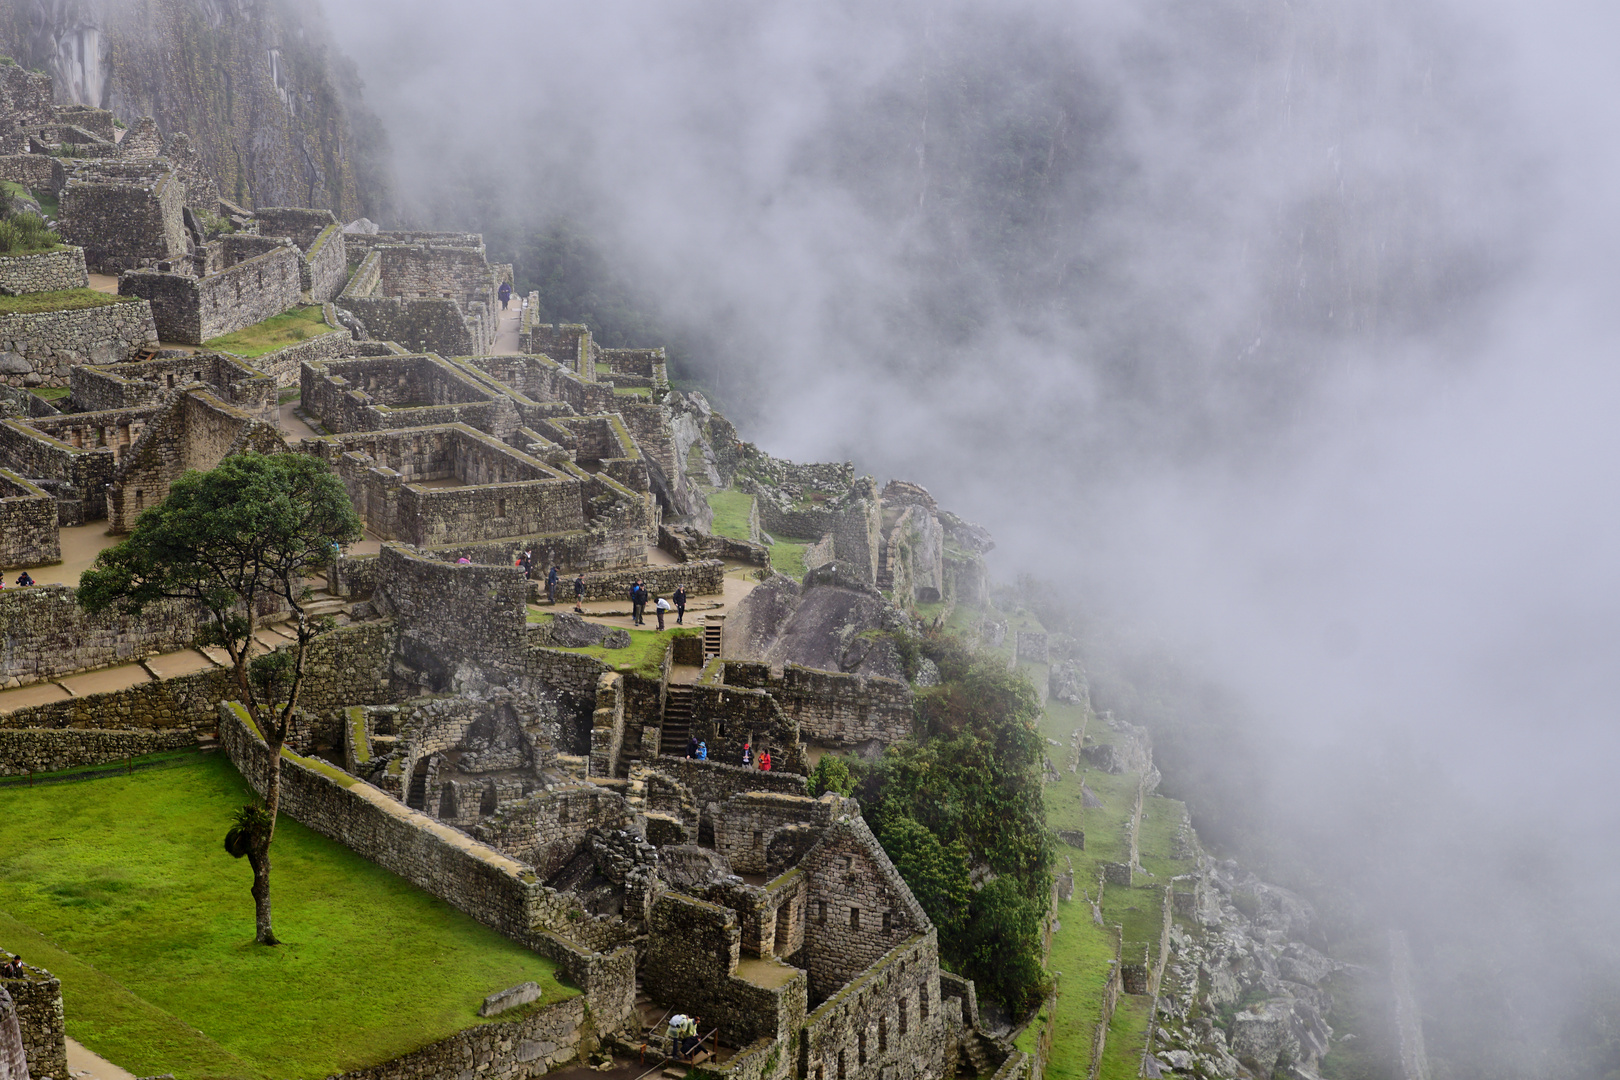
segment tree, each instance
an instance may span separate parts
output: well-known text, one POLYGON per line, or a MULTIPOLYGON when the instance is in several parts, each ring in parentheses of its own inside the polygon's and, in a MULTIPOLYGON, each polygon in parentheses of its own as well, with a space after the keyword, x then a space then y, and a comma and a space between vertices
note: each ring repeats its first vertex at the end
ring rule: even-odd
POLYGON ((225 843, 232 855, 247 857, 252 867, 257 942, 278 945, 271 922, 269 854, 280 797, 280 757, 303 686, 308 647, 323 627, 307 613, 306 570, 329 563, 338 545, 358 541, 363 528, 342 483, 318 458, 292 453, 265 455, 250 452, 226 458, 211 472, 189 471, 174 483, 165 502, 142 513, 130 537, 102 553, 80 580, 78 602, 93 614, 112 608, 131 615, 164 601, 190 602, 203 611, 202 643, 222 646, 229 656, 238 696, 270 749, 262 822, 243 810, 225 843), (292 611, 297 636, 290 649, 250 657, 261 610, 284 605, 292 611))

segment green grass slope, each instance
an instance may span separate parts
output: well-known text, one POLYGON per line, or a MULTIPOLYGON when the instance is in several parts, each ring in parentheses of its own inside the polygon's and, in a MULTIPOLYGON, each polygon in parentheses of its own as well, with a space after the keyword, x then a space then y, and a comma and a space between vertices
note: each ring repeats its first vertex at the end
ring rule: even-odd
POLYGON ((555 981, 555 966, 359 856, 283 817, 273 846, 272 886, 280 948, 255 946, 249 867, 222 850, 231 811, 251 797, 246 785, 223 755, 124 777, 0 790, 0 945, 61 976, 69 1035, 139 1076, 173 1071, 181 1080, 215 1077, 320 1077, 393 1058, 481 1022, 475 1011, 485 995, 530 979, 546 989, 546 1004, 576 993, 555 981))

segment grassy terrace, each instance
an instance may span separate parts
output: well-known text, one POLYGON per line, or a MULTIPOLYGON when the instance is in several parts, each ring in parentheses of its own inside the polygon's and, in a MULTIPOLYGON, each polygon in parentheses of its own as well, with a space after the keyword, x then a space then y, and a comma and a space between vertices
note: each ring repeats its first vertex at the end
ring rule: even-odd
POLYGON ((58 311, 90 309, 114 304, 139 302, 136 298, 116 296, 85 288, 25 294, 17 296, 0 296, 0 314, 34 314, 58 311))
POLYGON ((209 1078, 316 1078, 390 1059, 481 1022, 475 1011, 485 995, 531 979, 547 991, 537 1009, 576 993, 556 982, 556 966, 344 848, 282 818, 273 850, 273 894, 282 948, 254 946, 249 867, 226 854, 221 843, 232 810, 249 799, 249 791, 227 759, 190 754, 134 775, 0 791, 0 945, 62 979, 68 1034, 138 1076, 172 1072, 181 1080, 209 1078))
MULTIPOLYGON (((1076 774, 1067 771, 1071 732, 1083 726, 1087 745, 1110 744, 1120 737, 1082 708, 1053 701, 1047 704, 1040 734, 1061 744, 1047 750, 1062 779, 1043 788, 1049 825, 1054 831, 1080 829, 1086 834, 1084 851, 1058 842, 1056 871, 1075 870, 1075 899, 1057 905, 1061 928, 1054 936, 1047 968, 1056 975, 1059 992, 1052 1019, 1054 1035, 1046 1076, 1053 1080, 1079 1080, 1087 1075, 1093 1032, 1101 1016, 1103 992, 1114 955, 1116 927, 1121 927, 1126 959, 1140 959, 1144 943, 1157 950, 1164 889, 1172 876, 1191 869, 1190 861, 1171 857, 1184 810, 1181 803, 1155 795, 1146 800, 1140 839, 1141 863, 1153 876, 1139 874, 1133 887, 1109 885, 1104 892, 1102 910, 1105 926, 1094 923, 1085 896, 1095 897, 1101 864, 1127 860, 1129 845, 1127 829, 1139 779, 1135 774, 1113 775, 1087 768, 1083 758, 1076 774), (1082 783, 1103 805, 1087 809, 1082 798, 1082 783)), ((1152 999, 1122 994, 1107 1036, 1101 1075, 1109 1080, 1137 1077, 1152 999)), ((1009 622, 1008 642, 998 651, 1010 661, 1018 629, 1041 630, 1034 617, 990 612, 985 616, 1009 622)), ((969 627, 981 612, 958 606, 948 624, 959 630, 969 627)), ((1042 684, 1050 674, 1047 664, 1020 664, 1033 683, 1042 684)), ((1019 1044, 1032 1050, 1038 1028, 1033 1024, 1019 1044)))
MULTIPOLYGON (((748 525, 754 502, 754 496, 734 489, 709 491, 707 499, 713 512, 712 532, 716 535, 745 540, 749 539, 748 525)), ((802 579, 805 573, 804 554, 806 549, 816 541, 812 539, 773 536, 774 543, 769 550, 773 568, 796 579, 802 579)))
POLYGON ((324 322, 323 307, 319 304, 294 309, 238 331, 206 341, 204 347, 251 359, 333 330, 324 322))
MULTIPOLYGON (((691 628, 677 628, 673 626, 673 613, 666 618, 667 630, 625 628, 631 636, 631 645, 622 649, 610 649, 599 645, 569 648, 562 650, 587 655, 607 663, 621 673, 632 673, 655 679, 660 677, 664 657, 669 641, 675 636, 696 636, 701 632, 691 628)), ((529 623, 545 623, 552 619, 552 614, 531 608, 528 617, 529 623)), ((648 617, 649 625, 656 625, 656 613, 649 609, 648 617)))

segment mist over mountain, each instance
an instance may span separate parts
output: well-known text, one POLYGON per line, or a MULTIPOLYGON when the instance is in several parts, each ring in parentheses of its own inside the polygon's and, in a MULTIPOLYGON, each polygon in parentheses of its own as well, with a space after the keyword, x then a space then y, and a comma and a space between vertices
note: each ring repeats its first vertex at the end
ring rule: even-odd
POLYGON ((674 343, 683 372, 716 390, 749 438, 794 459, 853 458, 864 470, 916 480, 997 534, 1001 573, 1047 580, 1031 590, 1093 644, 1102 701, 1155 728, 1171 788, 1190 798, 1205 833, 1335 896, 1346 925, 1410 931, 1435 1076, 1599 1075, 1620 1066, 1613 1040, 1616 921, 1614 659, 1620 640, 1616 582, 1615 157, 1614 13, 1595 4, 1189 3, 732 3, 470 4, 334 4, 327 13, 395 144, 403 223, 482 229, 556 313, 647 344, 674 343))

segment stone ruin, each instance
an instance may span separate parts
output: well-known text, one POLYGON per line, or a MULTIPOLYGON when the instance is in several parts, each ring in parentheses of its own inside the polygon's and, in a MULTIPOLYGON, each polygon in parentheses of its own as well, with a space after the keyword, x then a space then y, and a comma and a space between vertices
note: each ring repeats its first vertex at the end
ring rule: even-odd
MULTIPOLYGON (((0 373, 10 353, 66 399, 0 395, 0 570, 60 560, 60 530, 92 523, 125 534, 181 474, 244 450, 318 456, 341 478, 370 538, 321 569, 315 610, 335 620, 313 649, 309 682, 283 767, 285 812, 560 963, 585 993, 595 1031, 628 1047, 661 1043, 660 1011, 698 1012, 737 1050, 719 1069, 753 1080, 929 1080, 987 1067, 1012 1080, 1028 1059, 979 1030, 971 984, 939 970, 937 933, 849 799, 808 793, 809 745, 879 747, 910 732, 913 673, 872 640, 913 626, 907 610, 980 596, 988 537, 945 512, 915 484, 878 486, 846 465, 793 465, 746 444, 700 394, 671 391, 663 349, 603 349, 585 326, 540 323, 532 294, 503 349, 497 290, 512 268, 487 262, 482 236, 344 228, 326 211, 240 207, 221 199, 183 137, 142 121, 118 140, 109 114, 41 103, 37 81, 0 71, 0 173, 61 196, 61 229, 79 253, 58 265, 0 266, 0 280, 82 287, 88 273, 119 275, 120 311, 142 324, 138 336, 68 339, 48 367, 0 323, 0 373), (588 598, 620 598, 635 578, 700 599, 722 594, 728 566, 766 567, 777 536, 808 542, 804 583, 769 575, 743 607, 667 638, 662 655, 634 669, 601 661, 578 646, 625 644, 629 634, 585 620, 528 621, 537 587, 512 566, 517 550, 586 577, 588 598), (252 360, 192 347, 301 305, 324 305, 316 336, 252 360), (758 515, 748 540, 714 537, 703 487, 731 483, 755 496, 758 515), (741 765, 743 746, 773 753, 770 773, 741 765), (278 397, 298 386, 296 427, 278 397), (692 740, 707 743, 709 760, 683 756, 692 740)), ((262 788, 269 756, 214 668, 116 690, 0 710, 0 774, 94 763, 216 738, 248 781, 262 788)), ((66 585, 0 591, 0 683, 12 688, 187 645, 196 619, 178 607, 138 620, 84 616, 66 585)), ((501 1077, 568 1058, 576 1041, 494 1045, 501 1077)), ((272 618, 260 642, 279 646, 272 618)))

